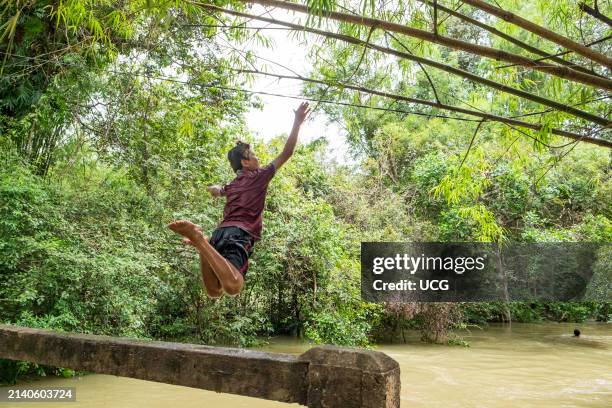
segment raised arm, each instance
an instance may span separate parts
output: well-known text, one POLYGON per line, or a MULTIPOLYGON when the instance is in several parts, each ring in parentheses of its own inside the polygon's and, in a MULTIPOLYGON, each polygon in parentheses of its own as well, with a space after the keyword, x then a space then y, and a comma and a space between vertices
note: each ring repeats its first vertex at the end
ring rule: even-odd
POLYGON ((295 117, 293 125, 292 130, 288 138, 283 150, 278 157, 277 157, 271 162, 275 165, 275 169, 278 170, 292 155, 294 151, 296 145, 299 132, 300 128, 306 117, 309 112, 308 108, 309 106, 308 102, 302 102, 298 108, 295 111, 294 109, 295 117))

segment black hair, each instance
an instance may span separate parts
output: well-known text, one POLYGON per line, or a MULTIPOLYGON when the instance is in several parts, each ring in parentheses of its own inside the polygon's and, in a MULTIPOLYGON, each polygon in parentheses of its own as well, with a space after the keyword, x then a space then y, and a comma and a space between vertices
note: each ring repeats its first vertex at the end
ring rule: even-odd
POLYGON ((581 333, 579 329, 575 328, 577 329, 574 329, 574 335, 575 337, 579 337, 581 333))
POLYGON ((242 169, 242 165, 241 160, 248 160, 248 157, 245 157, 245 153, 250 149, 250 145, 241 141, 237 141, 235 146, 229 151, 227 156, 234 171, 237 172, 242 169))

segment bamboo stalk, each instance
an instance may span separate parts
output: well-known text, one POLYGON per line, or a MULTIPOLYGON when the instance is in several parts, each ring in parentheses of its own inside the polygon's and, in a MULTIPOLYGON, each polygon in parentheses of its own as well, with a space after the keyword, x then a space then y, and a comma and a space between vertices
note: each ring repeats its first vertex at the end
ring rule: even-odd
MULTIPOLYGON (((538 48, 532 46, 495 28, 482 22, 441 5, 437 4, 438 9, 448 14, 485 30, 496 36, 504 39, 509 42, 522 48, 534 54, 539 55, 562 65, 568 66, 575 70, 592 75, 603 77, 603 76, 582 66, 578 65, 552 54, 550 54, 538 48)), ((432 0, 417 0, 430 6, 434 6, 432 0)), ((513 63, 512 66, 516 66, 513 63)))
MULTIPOLYGON (((581 83, 605 90, 612 91, 612 80, 578 71, 568 67, 533 60, 520 55, 493 48, 470 43, 465 41, 443 36, 433 32, 412 28, 404 25, 373 18, 345 13, 330 11, 324 13, 324 17, 339 21, 351 23, 369 27, 374 27, 420 39, 452 48, 500 61, 504 61, 560 77, 561 78, 581 83)), ((237 0, 243 2, 271 6, 303 13, 309 13, 308 6, 279 0, 237 0)))
POLYGON ((354 37, 330 32, 283 21, 267 17, 259 16, 227 9, 204 3, 189 1, 193 4, 209 10, 271 23, 332 38, 349 43, 367 47, 390 55, 394 55, 401 58, 414 61, 437 68, 444 71, 466 78, 478 83, 512 94, 575 116, 600 125, 606 126, 612 123, 607 119, 543 97, 489 80, 467 71, 421 57, 373 44, 367 44, 363 41, 354 37))
MULTIPOLYGON (((475 116, 489 121, 498 122, 534 130, 538 131, 542 129, 542 125, 527 122, 478 111, 426 100, 400 95, 339 82, 327 81, 320 80, 299 76, 286 75, 266 72, 256 70, 236 69, 235 72, 248 73, 269 76, 284 79, 290 79, 329 86, 330 85, 342 88, 351 89, 360 92, 376 95, 395 100, 424 105, 444 110, 475 116)), ((605 140, 591 137, 559 129, 551 129, 551 133, 561 136, 610 148, 612 148, 612 142, 605 140)))
POLYGON ((520 27, 537 35, 566 48, 609 68, 612 68, 612 59, 583 45, 577 43, 570 39, 536 24, 526 19, 480 0, 460 0, 463 2, 486 12, 520 27))
POLYGON ((588 6, 586 3, 583 2, 579 4, 579 8, 584 12, 599 20, 603 22, 609 26, 612 26, 612 20, 603 14, 596 8, 595 9, 588 6))

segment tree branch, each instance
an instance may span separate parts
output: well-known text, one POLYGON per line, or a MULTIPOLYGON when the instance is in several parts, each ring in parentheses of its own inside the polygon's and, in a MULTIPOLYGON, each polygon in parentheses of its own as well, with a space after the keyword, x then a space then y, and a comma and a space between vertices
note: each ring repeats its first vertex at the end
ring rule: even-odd
MULTIPOLYGON (((537 61, 541 61, 549 59, 551 59, 554 57, 558 57, 566 55, 571 53, 574 51, 565 51, 546 57, 538 58, 537 61)), ((585 46, 589 47, 596 44, 606 41, 612 38, 612 36, 608 35, 599 39, 586 44, 585 46)), ((496 69, 501 69, 516 66, 516 64, 508 64, 510 65, 498 66, 494 68, 496 69)), ((600 74, 594 73, 594 75, 598 75, 600 74)))
MULTIPOLYGON (((591 122, 604 126, 611 122, 609 120, 546 98, 490 80, 481 77, 481 76, 428 59, 373 44, 369 44, 369 48, 405 59, 419 62, 468 79, 481 84, 539 103, 584 119, 591 122)), ((206 9, 243 17, 252 18, 304 31, 358 45, 363 45, 364 41, 350 36, 334 33, 266 17, 260 17, 203 3, 193 2, 191 3, 206 9)))
POLYGON ((438 19, 438 9, 437 0, 433 0, 433 32, 437 37, 438 33, 437 21, 438 19))
MULTIPOLYGON (((434 94, 437 103, 440 104, 440 100, 435 86, 434 85, 432 80, 427 71, 420 62, 416 62, 424 73, 427 79, 434 94)), ((385 30, 385 34, 390 36, 392 38, 407 52, 411 54, 413 53, 396 37, 390 33, 386 31, 385 30)))
POLYGON ((568 38, 554 32, 512 13, 499 8, 480 0, 460 0, 463 2, 511 23, 535 34, 585 57, 609 68, 612 68, 612 58, 595 51, 568 38))
POLYGON ((599 8, 594 9, 588 6, 585 2, 580 2, 579 7, 582 11, 603 22, 609 26, 612 26, 612 19, 609 18, 601 13, 598 9, 599 8))
POLYGON ((457 170, 457 176, 467 158, 472 147, 478 132, 482 125, 485 121, 487 119, 482 119, 479 123, 476 128, 471 139, 467 150, 457 170))
MULTIPOLYGON (((453 10, 438 4, 437 8, 446 13, 483 29, 494 35, 504 39, 532 53, 545 57, 562 65, 568 66, 575 70, 585 73, 602 77, 603 76, 589 69, 565 60, 530 45, 503 32, 491 26, 453 10)), ((421 2, 433 6, 432 0, 418 0, 421 2)), ((540 58, 535 61, 541 61, 544 59, 540 58)), ((513 64, 509 66, 516 66, 513 64)))
MULTIPOLYGON (((493 48, 470 43, 465 41, 438 35, 428 31, 412 28, 407 26, 378 19, 330 11, 325 13, 325 17, 333 20, 351 23, 364 26, 371 26, 375 25, 385 30, 406 35, 485 57, 520 65, 527 68, 543 72, 569 80, 612 91, 612 80, 577 71, 568 67, 548 64, 535 61, 520 55, 493 48)), ((305 13, 309 13, 308 7, 303 5, 279 0, 237 0, 242 2, 273 6, 284 9, 305 13)), ((185 0, 195 5, 204 5, 195 1, 185 0)), ((600 53, 603 59, 610 59, 600 53)), ((592 54, 594 51, 589 50, 592 54)), ((610 63, 612 67, 612 59, 610 63)))
MULTIPOLYGON (((428 106, 444 110, 465 114, 482 118, 481 122, 485 120, 503 123, 511 126, 513 125, 538 131, 543 127, 540 125, 487 113, 429 101, 362 87, 339 82, 324 81, 300 76, 293 76, 257 71, 238 69, 233 70, 238 72, 264 75, 284 79, 300 80, 306 82, 332 86, 336 86, 400 101, 428 106)), ((558 129, 551 129, 553 134, 602 146, 612 148, 612 142, 558 129)))

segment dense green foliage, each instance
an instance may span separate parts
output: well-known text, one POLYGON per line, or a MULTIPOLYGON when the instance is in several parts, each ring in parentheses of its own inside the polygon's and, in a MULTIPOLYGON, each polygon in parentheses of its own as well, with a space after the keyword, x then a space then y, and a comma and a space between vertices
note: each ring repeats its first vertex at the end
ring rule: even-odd
MULTIPOLYGON (((173 219, 190 218, 210 234, 222 214, 223 202, 206 194, 206 185, 229 182, 233 176, 225 154, 236 138, 252 141, 263 164, 281 152, 284 135, 265 143, 247 134, 243 113, 260 103, 248 94, 227 89, 245 83, 231 68, 246 65, 242 55, 219 47, 216 29, 195 27, 219 22, 197 8, 173 2, 11 2, 0 18, 4 28, 0 50, 7 56, 0 77, 0 321, 22 325, 101 334, 245 346, 255 345, 268 335, 292 334, 317 342, 364 346, 378 340, 398 339, 404 329, 420 329, 425 341, 447 341, 449 329, 494 321, 556 321, 612 320, 612 310, 605 297, 612 279, 604 267, 589 289, 594 301, 583 303, 508 303, 392 305, 367 304, 360 299, 359 254, 361 241, 612 241, 612 160, 608 149, 582 144, 550 148, 567 142, 544 132, 531 132, 528 137, 502 125, 484 122, 467 157, 465 153, 478 123, 370 110, 344 105, 322 105, 329 116, 346 126, 347 139, 357 161, 353 168, 328 162, 325 139, 302 145, 270 184, 264 217, 264 239, 256 245, 245 288, 238 298, 209 299, 203 291, 197 256, 164 226, 173 219), (46 53, 57 53, 59 58, 37 60, 46 53)), ((409 96, 432 99, 431 85, 418 65, 392 61, 358 49, 328 42, 313 44, 313 77, 352 81, 409 96)), ((491 61, 406 39, 415 52, 567 102, 581 103, 600 96, 595 90, 546 78, 540 73, 495 70, 491 61)), ((476 107, 507 116, 532 113, 542 108, 428 68, 437 93, 446 103, 476 107)), ((547 10, 541 1, 520 12, 577 38, 560 1, 547 10)), ((313 85, 303 88, 306 95, 383 107, 391 103, 381 98, 313 85)), ((477 43, 482 33, 450 18, 439 28, 450 35, 477 43)), ((20 374, 40 367, 0 361, 1 381, 11 382, 20 374)), ((537 119, 556 127, 581 125, 563 113, 546 112, 537 119)), ((418 10, 406 24, 423 28, 429 23, 429 15, 418 10)), ((590 111, 604 115, 608 109, 604 100, 587 105, 590 111)), ((244 30, 231 30, 226 36, 238 43, 250 35, 244 30)), ((343 32, 367 38, 367 31, 342 25, 343 32)), ((499 29, 513 32, 508 22, 495 22, 499 29)), ((404 103, 395 103, 395 108, 419 109, 404 103)), ((504 1, 508 9, 517 10, 516 2, 504 1)), ((510 47, 491 36, 496 47, 510 47)), ((588 35, 601 35, 599 24, 588 35)), ((377 31, 371 40, 385 41, 377 31)), ((514 32, 534 43, 532 36, 514 32)))

